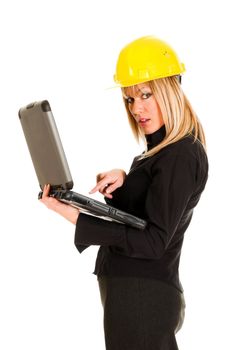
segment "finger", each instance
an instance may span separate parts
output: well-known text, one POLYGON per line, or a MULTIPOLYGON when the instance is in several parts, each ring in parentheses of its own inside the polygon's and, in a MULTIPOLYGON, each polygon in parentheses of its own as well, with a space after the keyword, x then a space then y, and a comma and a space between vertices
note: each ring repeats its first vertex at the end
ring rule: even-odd
POLYGON ((92 194, 98 191, 98 189, 96 185, 94 188, 89 191, 89 194, 92 194))
POLYGON ((102 193, 104 190, 108 185, 108 181, 106 179, 102 179, 104 180, 99 181, 95 187, 89 192, 90 194, 99 191, 102 193))
POLYGON ((50 186, 51 185, 47 184, 44 186, 42 197, 42 199, 44 199, 49 196, 50 186))
POLYGON ((114 197, 110 194, 106 193, 104 193, 104 196, 107 198, 112 199, 114 197))
POLYGON ((118 180, 117 181, 111 184, 105 188, 105 193, 109 194, 115 191, 117 188, 122 186, 122 182, 118 180))
POLYGON ((111 185, 110 185, 105 188, 104 192, 107 194, 109 194, 115 191, 115 190, 118 186, 115 184, 111 185))
POLYGON ((48 196, 46 197, 41 199, 41 202, 48 208, 56 211, 59 206, 63 205, 64 204, 58 201, 58 200, 52 197, 48 197, 48 196))

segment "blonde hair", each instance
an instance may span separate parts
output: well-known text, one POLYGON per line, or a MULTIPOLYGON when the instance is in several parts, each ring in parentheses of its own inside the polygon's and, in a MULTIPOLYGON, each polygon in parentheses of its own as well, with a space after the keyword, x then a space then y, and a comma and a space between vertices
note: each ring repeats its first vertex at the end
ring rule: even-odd
MULTIPOLYGON (((164 140, 156 146, 142 155, 142 158, 152 156, 168 145, 178 141, 183 138, 193 134, 194 138, 194 142, 201 142, 206 152, 206 142, 203 128, 198 118, 189 101, 185 95, 177 78, 177 76, 168 77, 149 81, 147 83, 151 90, 160 108, 165 126, 166 134, 164 140)), ((130 125, 136 140, 143 139, 145 142, 145 136, 131 114, 127 100, 124 97, 124 101, 130 125)), ((123 97, 126 93, 126 88, 122 88, 123 97)))

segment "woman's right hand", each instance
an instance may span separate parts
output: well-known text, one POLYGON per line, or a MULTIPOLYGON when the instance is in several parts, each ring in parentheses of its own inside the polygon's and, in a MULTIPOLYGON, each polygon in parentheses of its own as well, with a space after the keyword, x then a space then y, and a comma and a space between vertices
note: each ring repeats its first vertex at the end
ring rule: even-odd
POLYGON ((122 186, 125 179, 126 175, 125 171, 121 169, 114 169, 109 171, 101 173, 97 175, 97 183, 95 187, 89 192, 90 194, 94 193, 98 191, 106 197, 108 198, 112 198, 112 197, 111 193, 115 191, 117 188, 122 186))

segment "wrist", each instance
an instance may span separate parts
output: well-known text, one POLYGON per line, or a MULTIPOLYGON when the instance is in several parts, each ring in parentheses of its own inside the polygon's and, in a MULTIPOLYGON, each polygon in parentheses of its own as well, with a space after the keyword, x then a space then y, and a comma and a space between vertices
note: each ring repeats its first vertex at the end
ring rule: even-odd
POLYGON ((72 215, 71 219, 70 217, 70 222, 74 224, 75 225, 76 225, 79 215, 79 211, 78 211, 73 214, 75 215, 72 215))

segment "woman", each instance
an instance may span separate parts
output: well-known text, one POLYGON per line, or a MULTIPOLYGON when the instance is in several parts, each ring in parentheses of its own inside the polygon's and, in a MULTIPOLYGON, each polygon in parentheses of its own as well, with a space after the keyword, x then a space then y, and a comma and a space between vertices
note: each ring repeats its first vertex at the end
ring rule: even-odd
POLYGON ((147 227, 142 231, 114 222, 109 222, 82 214, 76 209, 59 202, 49 196, 49 186, 45 186, 42 202, 76 225, 75 242, 77 249, 81 252, 90 245, 100 245, 95 269, 98 279, 104 312, 105 341, 107 350, 178 350, 175 335, 183 323, 185 304, 182 286, 179 279, 179 264, 184 234, 191 221, 193 210, 199 200, 206 183, 208 174, 208 162, 205 147, 205 138, 202 126, 181 88, 181 74, 186 70, 172 48, 166 43, 154 37, 149 36, 138 39, 128 44, 120 53, 116 67, 115 82, 121 87, 124 101, 131 127, 136 139, 143 138, 146 143, 146 150, 139 156, 135 158, 128 174, 118 168, 98 175, 96 185, 90 193, 100 191, 111 205, 147 220, 147 227))

